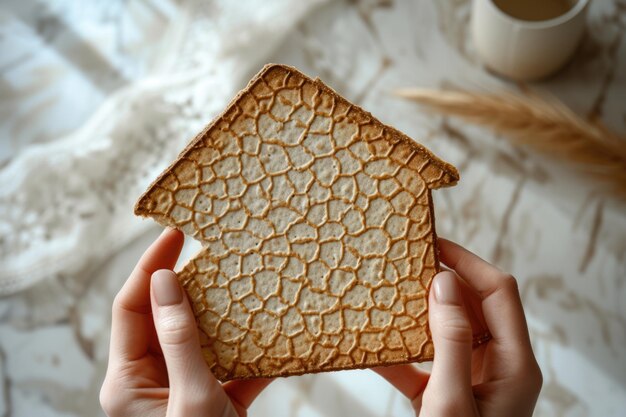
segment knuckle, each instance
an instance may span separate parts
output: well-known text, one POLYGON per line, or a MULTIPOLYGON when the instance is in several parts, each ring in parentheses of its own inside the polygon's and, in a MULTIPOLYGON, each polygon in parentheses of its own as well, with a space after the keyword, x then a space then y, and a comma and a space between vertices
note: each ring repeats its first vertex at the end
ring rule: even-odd
POLYGON ((107 416, 112 417, 122 416, 126 414, 128 402, 124 394, 115 388, 115 385, 105 380, 101 388, 99 395, 99 399, 101 407, 107 416))
POLYGON ((544 379, 542 371, 539 369, 536 380, 536 388, 537 392, 540 392, 543 386, 544 379))
POLYGON ((519 287, 517 279, 512 275, 507 273, 503 274, 502 279, 501 278, 503 288, 514 292, 517 293, 519 292, 519 287))
POLYGON ((111 306, 112 312, 116 312, 115 311, 120 309, 122 304, 120 300, 121 300, 121 296, 119 292, 115 295, 111 306))
POLYGON ((520 388, 530 393, 537 393, 540 391, 543 384, 543 374, 535 358, 533 357, 520 361, 512 370, 512 374, 516 375, 516 378, 519 382, 520 388))
POLYGON ((124 289, 121 289, 116 295, 113 300, 111 308, 112 309, 112 313, 114 316, 116 311, 124 311, 141 314, 147 314, 151 313, 151 308, 149 302, 139 305, 129 304, 128 295, 124 293, 124 289))
POLYGON ((461 317, 457 317, 453 318, 450 318, 442 322, 441 327, 441 331, 440 333, 442 338, 448 341, 460 343, 471 343, 472 337, 472 330, 468 321, 461 317))
POLYGON ((192 325, 186 317, 178 314, 173 314, 159 318, 159 339, 162 344, 171 345, 181 345, 186 344, 197 339, 197 334, 195 328, 195 323, 192 325))
POLYGON ((110 397, 111 399, 107 382, 105 381, 102 386, 99 393, 99 401, 102 407, 106 408, 110 402, 110 397))
POLYGON ((122 291, 121 291, 116 294, 116 295, 113 300, 111 307, 113 313, 117 312, 115 311, 129 310, 124 300, 124 295, 123 297, 122 291))
POLYGON ((532 361, 535 363, 528 368, 527 375, 524 379, 527 383, 530 389, 533 391, 539 392, 543 384, 543 375, 541 370, 539 366, 536 361, 532 361))

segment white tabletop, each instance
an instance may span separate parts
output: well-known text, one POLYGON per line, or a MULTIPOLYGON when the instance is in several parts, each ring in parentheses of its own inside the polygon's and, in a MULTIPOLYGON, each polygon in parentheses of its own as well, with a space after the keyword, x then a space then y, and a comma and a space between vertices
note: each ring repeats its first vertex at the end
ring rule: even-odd
MULTIPOLYGON (((263 56, 256 57, 244 74, 249 77, 268 61, 295 65, 308 75, 319 76, 341 94, 421 142, 460 169, 461 180, 455 188, 434 191, 438 234, 458 242, 518 277, 534 348, 544 374, 544 386, 536 411, 536 416, 623 416, 626 399, 626 205, 598 192, 595 184, 534 153, 509 146, 505 139, 458 121, 431 114, 389 94, 394 88, 415 86, 437 88, 453 85, 469 89, 515 89, 519 87, 484 71, 475 55, 468 35, 469 1, 372 1, 319 2, 263 56)), ((33 1, 8 1, 0 7, 0 95, 0 171, 29 147, 53 141, 78 129, 114 93, 153 74, 168 40, 163 29, 181 18, 171 1, 117 2, 77 6, 61 1, 43 6, 33 1)), ((0 299, 0 416, 99 416, 98 393, 106 367, 111 300, 140 255, 160 229, 144 220, 144 232, 110 256, 74 270, 55 272, 30 288, 0 299)), ((626 134, 626 7, 621 0, 598 0, 591 3, 588 33, 573 62, 554 78, 530 86, 553 94, 584 116, 599 116, 612 130, 626 134)), ((409 402, 372 371, 360 370, 279 379, 268 387, 250 409, 250 416, 412 416, 409 402)), ((180 262, 193 253, 193 245, 189 245, 180 262)), ((270 26, 259 12, 259 24, 270 26)))

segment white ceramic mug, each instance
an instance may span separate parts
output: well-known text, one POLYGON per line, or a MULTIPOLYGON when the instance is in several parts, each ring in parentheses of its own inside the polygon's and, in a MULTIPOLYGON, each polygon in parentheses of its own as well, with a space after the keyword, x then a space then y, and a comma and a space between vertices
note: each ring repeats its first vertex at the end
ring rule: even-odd
POLYGON ((534 21, 518 19, 507 14, 496 5, 493 0, 473 0, 471 26, 474 45, 480 57, 489 69, 515 80, 534 80, 549 76, 566 64, 573 54, 581 39, 585 29, 585 17, 589 0, 573 0, 570 9, 560 16, 547 20, 534 21))

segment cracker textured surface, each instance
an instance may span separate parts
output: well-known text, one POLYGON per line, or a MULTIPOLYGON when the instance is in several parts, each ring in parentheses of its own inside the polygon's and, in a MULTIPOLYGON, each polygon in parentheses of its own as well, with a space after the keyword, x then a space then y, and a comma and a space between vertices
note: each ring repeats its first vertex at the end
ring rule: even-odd
POLYGON ((177 274, 190 297, 200 330, 203 353, 213 373, 222 381, 239 378, 266 377, 432 360, 433 348, 427 325, 427 291, 438 266, 431 189, 456 183, 459 172, 401 133, 377 121, 370 114, 342 98, 318 80, 312 80, 291 67, 268 64, 230 104, 224 113, 199 134, 138 201, 135 212, 179 229, 202 242, 204 249, 177 274))

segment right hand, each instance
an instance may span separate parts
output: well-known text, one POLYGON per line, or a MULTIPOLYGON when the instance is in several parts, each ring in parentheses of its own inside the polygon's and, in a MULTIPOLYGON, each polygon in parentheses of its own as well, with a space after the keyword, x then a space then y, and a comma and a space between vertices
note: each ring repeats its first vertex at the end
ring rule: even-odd
POLYGON ((431 374, 419 370, 411 364, 376 368, 377 372, 410 398, 417 415, 432 417, 502 417, 531 417, 543 382, 542 375, 532 350, 528 330, 516 281, 511 275, 503 272, 455 243, 439 238, 441 262, 454 271, 442 271, 435 276, 429 298, 429 323, 435 348, 435 357, 431 374), (489 332, 492 336, 489 341, 473 349, 472 344, 473 335, 479 332, 489 332))

